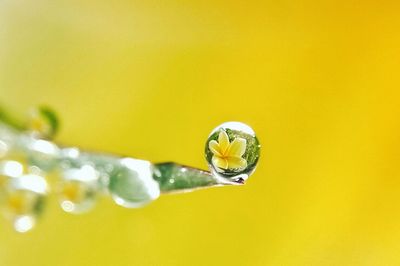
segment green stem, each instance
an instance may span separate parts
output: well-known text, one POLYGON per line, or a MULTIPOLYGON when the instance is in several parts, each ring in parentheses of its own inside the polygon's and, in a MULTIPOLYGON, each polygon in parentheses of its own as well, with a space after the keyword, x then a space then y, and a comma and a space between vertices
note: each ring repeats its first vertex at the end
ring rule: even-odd
POLYGON ((161 192, 165 193, 176 192, 181 192, 190 191, 194 189, 212 187, 224 185, 228 185, 229 184, 220 181, 213 175, 210 172, 195 168, 186 166, 171 162, 165 163, 159 163, 154 165, 155 167, 153 178, 159 183, 161 192))

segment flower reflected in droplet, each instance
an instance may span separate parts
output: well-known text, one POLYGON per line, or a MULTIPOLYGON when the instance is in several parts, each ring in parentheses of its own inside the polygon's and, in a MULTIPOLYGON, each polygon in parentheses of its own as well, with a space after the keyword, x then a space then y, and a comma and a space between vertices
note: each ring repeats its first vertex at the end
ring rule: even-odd
POLYGON ((218 137, 218 142, 215 140, 211 140, 209 143, 209 148, 213 154, 212 161, 213 165, 218 168, 223 170, 232 169, 244 169, 247 165, 247 161, 242 157, 246 150, 246 139, 238 137, 231 142, 229 141, 229 137, 225 131, 221 130, 218 137))

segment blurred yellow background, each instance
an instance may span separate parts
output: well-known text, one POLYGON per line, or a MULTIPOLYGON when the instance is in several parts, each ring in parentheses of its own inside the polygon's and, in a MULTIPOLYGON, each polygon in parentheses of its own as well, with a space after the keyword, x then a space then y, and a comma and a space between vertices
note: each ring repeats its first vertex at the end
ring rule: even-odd
POLYGON ((246 186, 209 189, 186 194, 165 196, 144 208, 131 210, 116 206, 107 198, 102 198, 91 213, 79 217, 63 213, 54 198, 49 200, 46 211, 36 229, 24 235, 15 234, 5 221, 0 220, 0 265, 68 266, 73 265, 284 265, 400 265, 400 32, 399 1, 393 1, 222 1, 154 1, 56 0, 16 1, 4 0, 0 2, 0 103, 21 115, 31 107, 43 103, 52 106, 62 118, 62 128, 57 140, 63 143, 157 161, 173 161, 204 168, 203 147, 209 132, 221 122, 233 120, 249 123, 256 131, 263 146, 259 167, 246 186))

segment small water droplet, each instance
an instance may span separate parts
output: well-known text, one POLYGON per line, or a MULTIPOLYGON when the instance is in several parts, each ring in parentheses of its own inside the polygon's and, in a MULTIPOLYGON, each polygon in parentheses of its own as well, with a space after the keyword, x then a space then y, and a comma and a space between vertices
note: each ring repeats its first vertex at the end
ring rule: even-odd
POLYGON ((75 214, 87 212, 93 208, 96 202, 96 198, 98 190, 98 182, 99 174, 92 166, 88 165, 84 165, 79 168, 69 168, 61 170, 61 180, 59 187, 60 206, 64 211, 75 214))
POLYGON ((11 221, 16 231, 23 233, 32 229, 36 223, 37 218, 42 212, 47 191, 47 183, 43 176, 32 174, 25 174, 18 177, 12 177, 7 185, 4 195, 2 198, 2 211, 4 216, 11 221))
POLYGON ((210 168, 211 172, 223 182, 230 183, 242 183, 255 171, 260 154, 260 144, 252 128, 245 124, 238 122, 228 122, 222 124, 214 129, 207 140, 205 148, 205 156, 210 168))
POLYGON ((24 171, 24 165, 21 163, 17 161, 13 160, 2 160, 4 161, 0 161, 0 174, 5 176, 12 177, 18 177, 22 175, 24 171))
POLYGON ((66 157, 72 159, 77 159, 79 157, 80 153, 79 149, 77 148, 72 147, 70 148, 65 148, 61 150, 61 156, 66 157))
POLYGON ((32 216, 26 215, 20 215, 22 216, 17 216, 14 220, 14 228, 17 232, 22 233, 24 233, 30 231, 34 226, 36 222, 36 221, 32 216))
POLYGON ((60 154, 60 151, 56 144, 50 141, 39 139, 30 138, 24 141, 28 142, 27 148, 28 158, 29 164, 37 166, 44 170, 49 171, 53 169, 57 165, 60 154))

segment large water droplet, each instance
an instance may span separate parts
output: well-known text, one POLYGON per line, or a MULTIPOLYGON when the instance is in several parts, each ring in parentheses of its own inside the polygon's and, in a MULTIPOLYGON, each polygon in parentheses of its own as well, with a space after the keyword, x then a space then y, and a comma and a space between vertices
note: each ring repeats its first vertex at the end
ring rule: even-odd
POLYGON ((131 159, 132 158, 125 158, 120 161, 120 164, 115 166, 110 177, 109 190, 115 202, 119 205, 130 208, 135 208, 140 207, 158 198, 160 194, 160 189, 158 183, 153 178, 153 167, 151 163, 147 161, 131 159))
POLYGON ((228 122, 222 124, 214 129, 207 140, 205 150, 205 155, 211 171, 215 176, 219 177, 220 181, 230 183, 242 183, 255 171, 260 154, 260 144, 252 128, 245 124, 238 122, 228 122))

